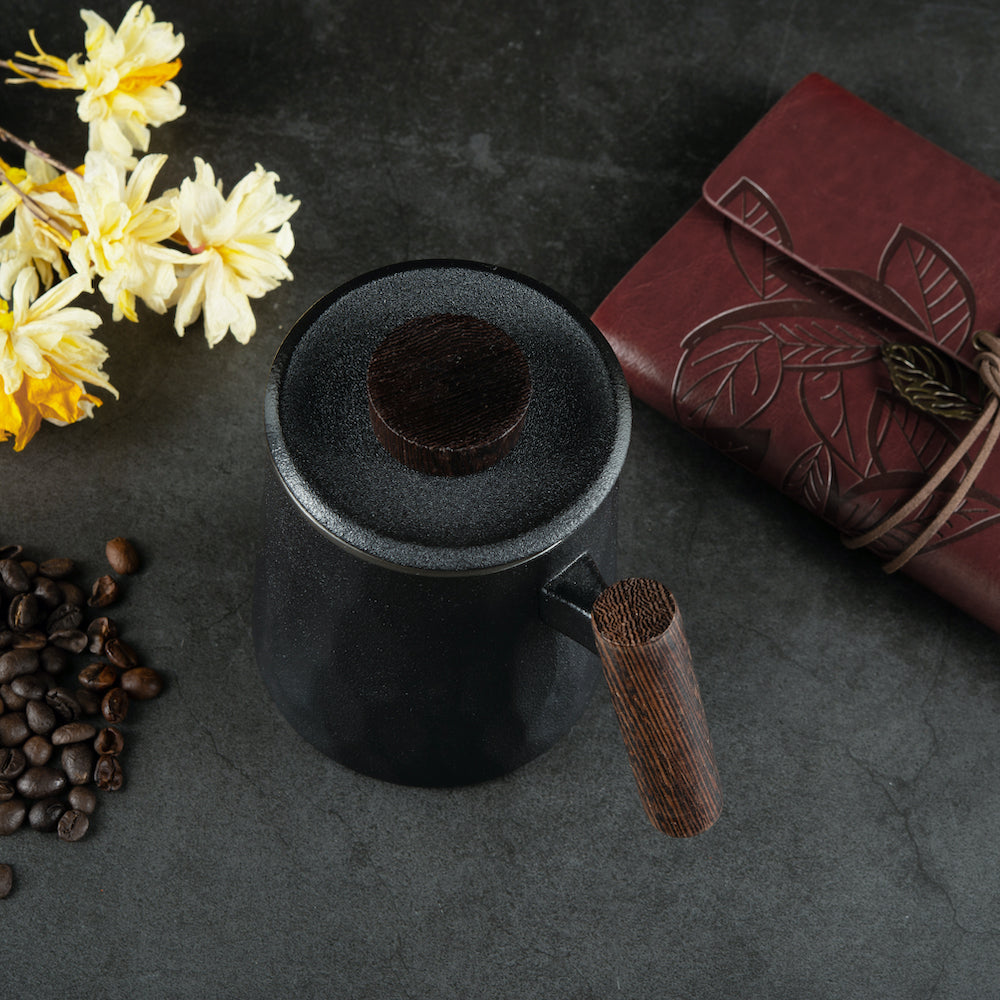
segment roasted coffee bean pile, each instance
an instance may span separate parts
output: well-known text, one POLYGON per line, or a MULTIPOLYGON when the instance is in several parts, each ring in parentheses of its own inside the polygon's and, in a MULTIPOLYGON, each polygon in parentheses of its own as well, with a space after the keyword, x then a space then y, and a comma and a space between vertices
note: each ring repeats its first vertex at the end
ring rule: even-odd
MULTIPOLYGON (((52 558, 37 562, 28 557, 20 545, 0 546, 0 836, 12 834, 26 824, 37 831, 54 832, 62 841, 75 842, 86 835, 98 800, 97 791, 118 791, 125 784, 121 757, 126 744, 121 727, 128 715, 131 701, 154 698, 163 689, 161 675, 140 663, 136 650, 121 637, 115 620, 103 612, 119 599, 120 583, 115 575, 102 575, 85 591, 73 579, 77 571, 72 559, 52 558)), ((130 574, 139 570, 138 554, 130 541, 117 537, 107 543, 105 556, 114 574, 130 574)), ((0 864, 0 899, 8 895, 14 882, 11 866, 0 864)))

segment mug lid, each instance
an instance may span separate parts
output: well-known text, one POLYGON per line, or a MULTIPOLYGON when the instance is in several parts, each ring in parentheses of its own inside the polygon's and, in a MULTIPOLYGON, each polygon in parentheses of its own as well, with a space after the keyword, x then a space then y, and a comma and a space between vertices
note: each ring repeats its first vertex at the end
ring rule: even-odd
POLYGON ((530 559, 564 540, 595 511, 615 486, 627 451, 631 419, 628 389, 614 352, 591 321, 563 298, 536 281, 506 269, 468 261, 428 260, 408 262, 364 274, 323 297, 296 322, 276 354, 265 394, 265 432, 276 472, 292 500, 322 533, 361 556, 397 568, 430 573, 489 572, 530 559), (369 367, 380 346, 394 333, 426 317, 459 316, 502 332, 527 364, 530 392, 515 440, 506 452, 482 468, 452 476, 412 468, 389 453, 369 406, 369 367))

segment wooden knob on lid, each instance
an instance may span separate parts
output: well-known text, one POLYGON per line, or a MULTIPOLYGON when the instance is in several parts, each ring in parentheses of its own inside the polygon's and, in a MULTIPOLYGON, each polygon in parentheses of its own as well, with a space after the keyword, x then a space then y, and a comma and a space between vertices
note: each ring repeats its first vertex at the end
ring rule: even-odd
POLYGON ((517 441, 526 416, 531 389, 527 361, 521 349, 502 329, 470 315, 435 314, 413 318, 392 331, 377 347, 368 365, 367 378, 369 413, 376 437, 389 453, 411 469, 436 475, 457 476, 484 470, 508 453, 517 441))

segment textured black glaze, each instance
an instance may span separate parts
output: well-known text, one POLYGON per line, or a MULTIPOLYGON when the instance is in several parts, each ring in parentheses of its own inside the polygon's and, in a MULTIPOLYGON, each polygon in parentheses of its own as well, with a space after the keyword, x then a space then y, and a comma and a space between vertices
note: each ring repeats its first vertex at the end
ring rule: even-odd
POLYGON ((382 566, 317 537, 316 529, 273 478, 268 479, 263 500, 268 519, 257 564, 253 619, 254 643, 263 678, 278 707, 298 732, 322 752, 361 773, 403 784, 438 786, 468 784, 505 774, 550 748, 580 717, 600 676, 599 659, 585 647, 543 623, 538 611, 544 586, 572 562, 582 548, 591 553, 607 580, 615 577, 616 490, 571 538, 540 556, 498 573, 467 575, 416 574, 382 566))
POLYGON ((365 275, 324 297, 299 320, 276 355, 265 397, 265 424, 271 453, 279 476, 295 501, 325 532, 379 561, 431 572, 482 571, 530 558, 563 540, 592 513, 616 483, 627 449, 631 418, 628 392, 617 361, 598 330, 570 304, 537 283, 506 270, 468 262, 427 261, 406 264, 365 275), (407 469, 385 452, 370 425, 366 392, 366 368, 376 347, 391 330, 414 316, 446 311, 475 315, 503 329, 527 355, 533 394, 520 439, 511 453, 483 472, 446 481, 407 469))
MULTIPOLYGON (((455 785, 484 780, 512 770, 552 746, 580 716, 601 673, 590 634, 576 642, 543 618, 544 588, 586 552, 603 578, 615 579, 616 486, 627 448, 631 410, 621 369, 596 328, 552 292, 511 272, 476 264, 435 261, 409 264, 364 276, 324 298, 300 320, 276 355, 267 391, 264 420, 274 465, 266 479, 254 601, 254 642, 261 673, 277 704, 295 728, 324 753, 362 773, 409 785, 455 785), (511 452, 486 470, 452 480, 412 470, 388 455, 370 424, 365 380, 370 356, 387 333, 411 317, 449 311, 478 316, 504 330, 526 354, 533 388, 521 437, 511 452)), ((581 634, 579 606, 567 617, 569 635, 581 634)))

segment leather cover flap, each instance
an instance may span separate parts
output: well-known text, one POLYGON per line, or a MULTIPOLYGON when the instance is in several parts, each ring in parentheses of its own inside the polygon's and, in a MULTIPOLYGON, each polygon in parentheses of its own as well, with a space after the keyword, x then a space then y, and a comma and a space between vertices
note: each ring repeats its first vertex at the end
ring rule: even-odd
POLYGON ((706 200, 730 220, 805 267, 968 364, 975 354, 970 335, 978 328, 995 329, 1000 321, 1000 287, 995 266, 1000 257, 1000 184, 925 139, 822 76, 813 73, 784 96, 709 177, 702 188, 706 200))

